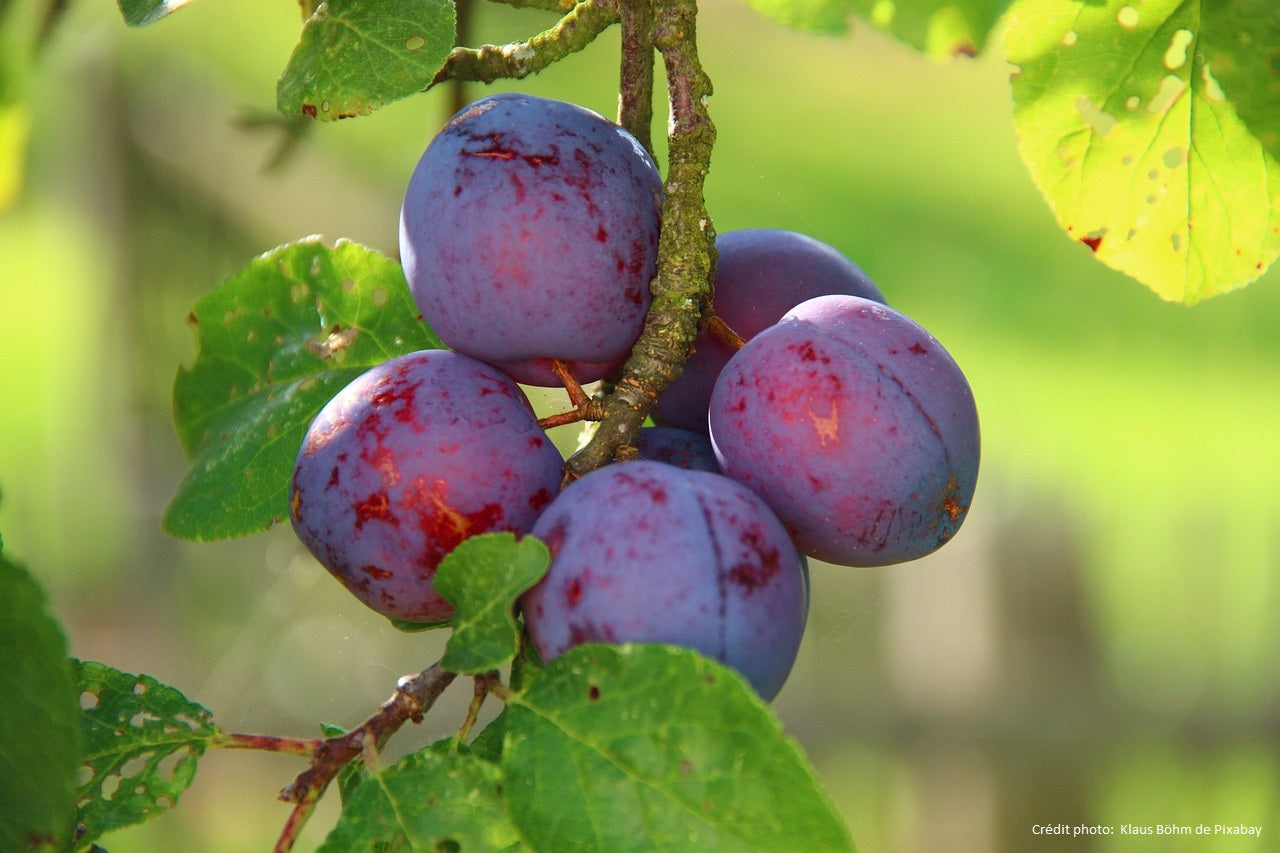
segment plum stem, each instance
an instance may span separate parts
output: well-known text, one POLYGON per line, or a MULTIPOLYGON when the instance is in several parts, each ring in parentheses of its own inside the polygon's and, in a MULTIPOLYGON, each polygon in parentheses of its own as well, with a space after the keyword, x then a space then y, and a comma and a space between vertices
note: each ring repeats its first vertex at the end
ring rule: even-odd
MULTIPOLYGON (((604 398, 602 423, 589 443, 566 462, 566 480, 572 480, 614 459, 619 450, 634 443, 645 418, 661 392, 679 375, 691 351, 701 317, 710 302, 715 233, 702 195, 716 133, 707 108, 713 86, 701 65, 696 46, 696 0, 625 0, 627 6, 648 6, 652 11, 651 43, 661 53, 667 75, 670 118, 668 134, 668 163, 655 279, 651 283, 652 302, 643 329, 612 391, 604 398)), ((624 29, 646 19, 644 14, 632 11, 623 20, 624 29)), ((641 41, 622 35, 624 49, 641 41)), ((611 6, 624 0, 608 0, 611 6)))
POLYGON ((600 401, 591 398, 572 374, 568 366, 563 360, 553 358, 549 359, 552 370, 561 381, 574 408, 569 411, 546 416, 538 420, 539 426, 543 429, 585 421, 593 421, 601 419, 603 413, 600 401))
POLYGON ((736 351, 745 345, 745 340, 724 321, 720 316, 710 312, 704 321, 706 329, 709 333, 736 351))

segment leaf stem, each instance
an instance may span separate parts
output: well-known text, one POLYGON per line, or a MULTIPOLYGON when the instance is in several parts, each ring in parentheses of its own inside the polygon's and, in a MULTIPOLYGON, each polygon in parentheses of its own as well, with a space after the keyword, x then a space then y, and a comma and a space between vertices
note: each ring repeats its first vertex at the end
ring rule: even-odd
POLYGON ((324 741, 320 739, 302 739, 252 734, 228 733, 219 731, 210 742, 210 747, 233 749, 254 749, 308 757, 312 756, 324 741))

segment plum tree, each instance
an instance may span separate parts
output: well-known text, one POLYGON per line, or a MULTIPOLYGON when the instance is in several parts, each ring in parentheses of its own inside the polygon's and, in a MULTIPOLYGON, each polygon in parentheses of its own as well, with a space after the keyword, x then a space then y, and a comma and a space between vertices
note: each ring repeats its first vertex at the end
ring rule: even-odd
POLYGON ((649 282, 654 275, 662 190, 659 172, 641 145, 621 127, 578 105, 516 93, 500 93, 476 101, 454 115, 423 153, 408 186, 401 211, 400 244, 405 273, 424 319, 450 347, 497 366, 526 384, 559 385, 560 381, 547 359, 566 361, 580 383, 600 379, 623 362, 640 331, 650 301, 649 282))
POLYGON ((438 564, 460 541, 489 530, 525 533, 559 488, 563 459, 539 427, 520 387, 496 369, 461 354, 443 350, 430 350, 398 356, 364 373, 338 393, 313 421, 298 453, 292 481, 290 508, 294 530, 313 555, 362 602, 383 615, 410 622, 437 623, 451 617, 452 606, 435 591, 431 582, 438 564))
MULTIPOLYGON (((807 235, 788 230, 757 228, 732 231, 718 235, 715 244, 719 256, 714 273, 713 313, 737 335, 746 340, 778 321, 790 308, 812 297, 831 294, 850 294, 884 302, 881 292, 862 269, 834 248, 807 235)), ((710 328, 704 328, 699 334, 681 375, 662 392, 654 408, 654 418, 666 425, 707 433, 707 410, 715 380, 736 349, 710 328)))
POLYGON ((950 540, 963 521, 975 488, 979 459, 979 425, 972 393, 962 372, 940 342, 906 315, 866 298, 832 295, 808 300, 787 313, 777 324, 754 337, 732 358, 717 380, 710 406, 710 435, 723 471, 758 492, 783 520, 802 552, 839 565, 887 565, 923 556, 950 540))
POLYGON ((522 598, 529 636, 545 661, 585 642, 663 642, 691 647, 739 670, 766 701, 777 695, 790 671, 802 637, 807 610, 806 582, 801 560, 782 525, 758 496, 724 476, 645 460, 610 464, 572 483, 543 511, 531 533, 545 541, 553 556, 546 576, 522 598))

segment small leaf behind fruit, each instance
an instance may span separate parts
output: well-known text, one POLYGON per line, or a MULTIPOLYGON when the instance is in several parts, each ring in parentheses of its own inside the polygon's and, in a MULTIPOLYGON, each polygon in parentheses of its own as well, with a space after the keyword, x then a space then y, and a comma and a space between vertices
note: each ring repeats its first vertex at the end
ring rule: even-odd
POLYGON ((455 607, 454 632, 448 641, 441 664, 451 671, 463 674, 480 674, 497 668, 512 660, 518 651, 519 633, 513 614, 514 604, 520 595, 535 584, 546 573, 550 558, 546 546, 537 539, 527 536, 518 540, 512 533, 490 533, 473 537, 463 542, 441 562, 433 581, 435 589, 455 607))
POLYGON ((46 593, 26 569, 7 559, 0 549, 0 850, 60 850, 69 845, 75 822, 75 776, 78 759, 79 711, 62 631, 49 612, 46 593))
POLYGON ((277 84, 277 104, 282 113, 332 120, 366 114, 385 104, 426 89, 455 44, 455 5, 449 0, 329 0, 320 4, 305 23, 300 40, 277 84))
POLYGON ((81 699, 82 773, 88 777, 79 787, 79 821, 86 831, 79 841, 83 846, 109 831, 145 821, 173 807, 194 778, 198 760, 218 733, 209 711, 149 675, 133 675, 93 661, 79 661, 76 670, 81 699))
POLYGON ((779 721, 738 674, 690 650, 662 645, 584 645, 565 653, 529 677, 528 688, 507 699, 502 765, 506 772, 504 791, 513 820, 529 844, 539 850, 752 849, 777 851, 852 850, 850 837, 796 743, 782 733, 779 721))
POLYGON ((335 393, 368 368, 406 352, 444 346, 420 320, 399 264, 372 250, 344 240, 327 247, 317 238, 307 238, 262 255, 203 298, 190 315, 200 349, 192 367, 180 369, 174 387, 175 420, 179 437, 192 462, 163 520, 169 534, 192 540, 217 539, 259 532, 287 515, 289 482, 299 446, 311 419, 335 393))
POLYGON ((321 853, 343 853, 387 849, 421 851, 456 850, 521 850, 520 840, 507 815, 501 795, 502 773, 498 766, 464 751, 448 752, 430 746, 372 774, 346 797, 339 821, 320 848, 321 853))

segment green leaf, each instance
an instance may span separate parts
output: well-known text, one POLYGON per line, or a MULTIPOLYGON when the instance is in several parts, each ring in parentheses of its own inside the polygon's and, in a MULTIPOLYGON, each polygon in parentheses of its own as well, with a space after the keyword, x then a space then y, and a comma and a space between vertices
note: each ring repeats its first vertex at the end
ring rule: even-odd
POLYGON ((192 1, 190 0, 118 0, 119 7, 125 21, 129 26, 141 26, 150 24, 192 1))
POLYGON ((87 844, 104 833, 150 819, 173 807, 193 779, 198 760, 217 733, 209 711, 185 698, 180 692, 146 675, 133 675, 96 662, 79 661, 76 669, 81 697, 81 765, 87 780, 79 787, 79 820, 85 830, 80 843, 87 844))
POLYGON ((990 32, 1012 0, 747 0, 748 4, 770 17, 795 28, 830 34, 848 33, 850 16, 855 15, 936 59, 946 59, 959 55, 976 56, 985 46, 990 32))
POLYGON ((169 534, 201 541, 259 532, 288 514, 288 483, 305 430, 320 408, 348 383, 369 368, 401 353, 444 346, 419 319, 399 264, 372 250, 344 240, 330 247, 311 237, 264 254, 200 300, 189 319, 197 334, 198 354, 193 366, 179 370, 173 393, 177 432, 193 464, 168 508, 164 523, 169 534))
POLYGON ((1249 284, 1280 255, 1280 62, 1280 6, 1270 0, 1148 0, 1138 4, 1123 0, 1019 0, 1010 12, 1006 44, 1009 60, 1017 66, 1012 83, 1021 155, 1066 233, 1093 249, 1098 259, 1146 284, 1164 299, 1190 303, 1249 284))
POLYGON ((513 613, 515 601, 545 574, 551 557, 545 545, 533 537, 516 538, 513 533, 491 533, 476 536, 464 541, 441 562, 433 581, 435 589, 455 607, 454 631, 447 643, 441 663, 444 668, 462 674, 479 674, 496 669, 513 659, 519 648, 519 633, 513 613))
POLYGON ((67 657, 65 639, 56 620, 49 613, 47 596, 37 581, 21 566, 9 560, 0 549, 0 851, 57 850, 69 844, 75 824, 75 777, 79 756, 79 707, 67 657))
POLYGON ((320 4, 305 23, 300 40, 277 84, 277 104, 282 113, 331 120, 367 114, 385 104, 424 90, 445 61, 455 43, 455 14, 452 0, 329 0, 320 4))
POLYGON ((389 849, 417 851, 468 850, 509 850, 521 848, 520 840, 505 811, 501 793, 502 775, 500 767, 463 751, 447 752, 429 746, 366 778, 346 799, 338 822, 321 847, 322 853, 348 853, 389 849))
POLYGON ((506 771, 504 792, 517 827, 534 849, 556 850, 729 849, 828 851, 852 849, 849 836, 796 743, 782 734, 778 720, 738 674, 690 650, 668 646, 584 644, 560 656, 530 678, 527 689, 507 699, 502 765, 506 771))

